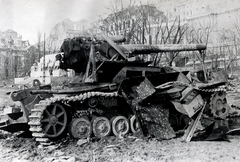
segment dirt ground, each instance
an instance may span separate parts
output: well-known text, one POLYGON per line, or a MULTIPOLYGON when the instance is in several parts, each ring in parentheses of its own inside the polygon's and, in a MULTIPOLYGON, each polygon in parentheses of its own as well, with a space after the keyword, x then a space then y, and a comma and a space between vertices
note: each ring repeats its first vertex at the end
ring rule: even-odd
MULTIPOLYGON (((177 162, 189 162, 187 161, 196 162, 224 162, 228 161, 229 162, 240 161, 240 135, 228 135, 230 142, 224 141, 198 141, 184 142, 181 137, 176 138, 169 140, 158 140, 146 137, 144 138, 137 138, 130 135, 124 138, 109 137, 101 139, 91 139, 90 141, 69 139, 71 138, 65 138, 51 145, 45 146, 41 145, 33 140, 32 138, 28 138, 16 137, 20 133, 12 134, 2 131, 0 133, 0 161, 5 162, 5 161, 12 162, 78 162, 100 162, 104 161, 121 162, 119 161, 128 162, 143 162, 147 161, 152 162, 156 161, 177 162)), ((0 102, 2 107, 5 103, 12 104, 8 99, 5 94, 10 88, 0 88, 0 102)), ((231 94, 230 102, 239 101, 239 93, 231 94)))
POLYGON ((158 141, 153 139, 136 139, 130 138, 118 139, 114 137, 110 137, 82 145, 78 145, 78 140, 66 140, 69 142, 64 141, 58 144, 47 146, 38 145, 32 138, 18 138, 14 136, 4 135, 6 136, 1 136, 0 143, 0 152, 1 150, 0 159, 1 161, 26 162, 30 161, 35 162, 43 161, 44 162, 64 162, 62 161, 73 162, 77 161, 82 162, 108 161, 117 162, 123 161, 126 162, 141 162, 150 161, 148 162, 161 161, 171 162, 173 161, 210 162, 214 161, 219 162, 225 162, 240 161, 240 136, 229 136, 230 142, 219 142, 215 141, 211 142, 203 141, 182 142, 180 138, 169 140, 158 141))

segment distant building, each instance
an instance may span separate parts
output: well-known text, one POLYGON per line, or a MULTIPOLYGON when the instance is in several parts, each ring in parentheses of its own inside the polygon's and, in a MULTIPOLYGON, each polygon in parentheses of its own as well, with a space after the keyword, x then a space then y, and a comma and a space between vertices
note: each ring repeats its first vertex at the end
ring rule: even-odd
POLYGON ((14 48, 20 48, 29 46, 29 41, 24 41, 22 40, 22 36, 20 35, 18 35, 18 33, 10 29, 9 29, 5 31, 0 31, 0 40, 1 40, 0 44, 1 48, 3 46, 10 46, 14 48))
POLYGON ((158 4, 157 8, 162 11, 167 16, 169 20, 174 20, 176 16, 180 16, 181 20, 189 25, 193 25, 197 28, 200 28, 199 24, 201 23, 203 25, 207 23, 213 23, 210 25, 215 27, 210 37, 209 43, 217 45, 222 44, 221 40, 222 32, 228 30, 233 30, 237 24, 239 26, 240 18, 240 0, 233 0, 229 1, 225 0, 177 0, 179 1, 173 0, 158 0, 158 4))
POLYGON ((18 35, 18 33, 10 29, 9 30, 2 32, 4 31, 0 31, 0 62, 1 64, 0 79, 8 78, 12 78, 22 75, 24 67, 24 56, 26 52, 27 54, 27 48, 29 45, 29 41, 23 40, 21 35, 18 35))
MULTIPOLYGON (((240 52, 240 36, 239 32, 240 20, 240 0, 177 0, 158 0, 158 4, 157 8, 165 13, 170 22, 175 20, 176 16, 180 16, 182 22, 183 22, 188 26, 188 30, 189 34, 193 33, 192 35, 198 38, 204 35, 201 33, 208 34, 207 42, 201 41, 196 41, 196 43, 207 43, 207 56, 205 60, 217 59, 230 58, 231 66, 238 64, 237 58, 240 52)), ((197 63, 196 57, 193 57, 191 61, 197 63)), ((188 43, 185 38, 185 42, 188 43)))
POLYGON ((138 42, 145 43, 153 44, 156 42, 152 42, 150 35, 152 35, 153 29, 152 31, 154 25, 160 21, 162 21, 166 22, 166 17, 163 13, 162 11, 158 10, 155 6, 147 5, 142 5, 140 6, 131 6, 127 8, 109 15, 108 17, 101 21, 100 27, 100 31, 98 32, 102 32, 107 35, 123 35, 126 39, 128 44, 129 43, 140 43, 138 42), (144 31, 141 27, 146 26, 149 30, 144 31), (136 39, 133 39, 132 35, 135 35, 136 39), (143 34, 147 41, 143 40, 143 34))
POLYGON ((63 21, 55 25, 55 26, 52 30, 50 34, 49 41, 52 42, 52 46, 54 46, 58 49, 60 49, 60 47, 62 44, 64 40, 64 39, 69 38, 77 37, 83 35, 87 34, 87 33, 89 26, 88 22, 85 20, 81 20, 76 22, 72 21, 69 19, 64 19, 63 21))

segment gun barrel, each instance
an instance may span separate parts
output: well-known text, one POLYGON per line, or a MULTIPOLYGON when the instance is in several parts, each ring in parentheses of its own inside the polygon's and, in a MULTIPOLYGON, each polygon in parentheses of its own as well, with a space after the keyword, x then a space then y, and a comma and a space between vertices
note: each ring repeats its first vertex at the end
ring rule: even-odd
POLYGON ((124 53, 141 54, 146 54, 162 52, 172 52, 189 51, 195 51, 206 50, 207 46, 202 44, 172 44, 154 45, 138 44, 134 44, 132 45, 119 45, 119 47, 123 52, 124 53))

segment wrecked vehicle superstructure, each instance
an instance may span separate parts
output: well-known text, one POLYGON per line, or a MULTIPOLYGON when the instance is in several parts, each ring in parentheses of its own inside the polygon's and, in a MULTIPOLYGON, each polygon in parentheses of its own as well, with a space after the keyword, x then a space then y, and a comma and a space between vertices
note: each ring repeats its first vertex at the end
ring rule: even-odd
POLYGON ((88 37, 84 36, 71 39, 66 39, 61 47, 63 54, 57 55, 56 58, 60 63, 60 68, 65 69, 73 69, 77 74, 81 74, 81 82, 75 82, 67 84, 61 89, 56 89, 50 85, 38 86, 34 88, 11 92, 10 97, 15 101, 20 101, 22 104, 22 111, 15 113, 6 114, 1 117, 1 124, 0 128, 12 132, 19 131, 11 126, 20 124, 25 126, 24 128, 31 131, 33 136, 37 141, 44 142, 59 139, 69 134, 75 138, 87 138, 93 136, 101 138, 113 134, 116 136, 123 136, 129 132, 137 133, 139 132, 144 135, 148 135, 163 139, 169 139, 175 137, 178 130, 183 129, 187 126, 192 118, 196 119, 195 117, 198 112, 204 108, 204 113, 214 118, 225 119, 229 112, 229 108, 226 98, 226 89, 225 82, 219 82, 207 84, 202 83, 196 86, 199 80, 192 76, 191 72, 185 71, 181 72, 169 67, 157 67, 151 65, 152 61, 144 61, 137 55, 142 55, 160 52, 189 51, 197 51, 202 52, 206 50, 206 46, 193 44, 185 45, 178 44, 166 45, 145 45, 135 44, 131 45, 117 44, 125 41, 123 37, 109 37, 102 35, 99 37, 88 37), (10 117, 14 116, 15 120, 10 117))

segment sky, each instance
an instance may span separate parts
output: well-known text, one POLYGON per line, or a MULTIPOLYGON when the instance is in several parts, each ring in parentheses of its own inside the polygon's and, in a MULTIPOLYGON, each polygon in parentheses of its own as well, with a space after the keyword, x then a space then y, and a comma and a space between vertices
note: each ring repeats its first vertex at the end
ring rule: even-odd
MULTIPOLYGON (((52 28, 58 23, 67 18, 73 21, 78 21, 82 19, 91 20, 93 21, 98 19, 100 15, 101 16, 105 16, 110 13, 109 7, 113 5, 116 0, 0 0, 0 31, 5 31, 11 29, 17 32, 22 36, 23 40, 29 40, 31 44, 37 42, 37 33, 46 33, 47 36, 52 28)), ((135 0, 143 2, 142 4, 158 0, 135 0)), ((129 4, 129 0, 122 0, 125 1, 129 4)))

